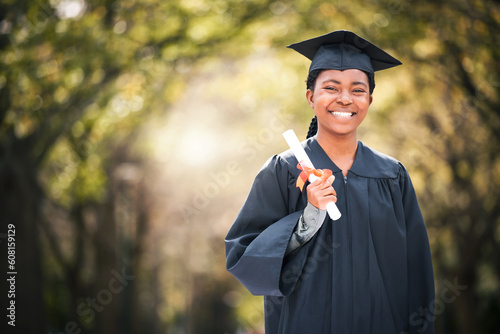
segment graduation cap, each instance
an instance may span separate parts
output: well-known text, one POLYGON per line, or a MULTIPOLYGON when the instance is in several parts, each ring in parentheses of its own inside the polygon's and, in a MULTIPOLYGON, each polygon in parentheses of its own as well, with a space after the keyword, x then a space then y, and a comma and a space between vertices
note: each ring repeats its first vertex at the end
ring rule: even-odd
POLYGON ((288 48, 291 48, 308 58, 312 61, 308 72, 310 72, 316 69, 334 69, 338 70, 353 69, 358 69, 372 74, 376 71, 386 69, 403 64, 401 62, 370 42, 347 30, 338 30, 324 35, 289 45, 288 48))

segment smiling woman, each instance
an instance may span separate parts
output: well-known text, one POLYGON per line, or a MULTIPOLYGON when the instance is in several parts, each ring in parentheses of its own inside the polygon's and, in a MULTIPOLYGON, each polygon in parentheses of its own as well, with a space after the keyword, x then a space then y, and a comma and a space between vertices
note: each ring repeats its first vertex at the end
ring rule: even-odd
MULTIPOLYGON (((373 99, 368 87, 368 76, 363 71, 356 69, 348 69, 343 71, 337 70, 323 70, 316 79, 316 83, 312 88, 307 90, 306 97, 309 104, 314 110, 318 121, 318 131, 317 139, 324 148, 330 140, 328 136, 338 137, 339 140, 351 140, 356 146, 356 130, 366 116, 369 107, 373 99)), ((350 166, 338 166, 346 173, 350 166)))
POLYGON ((404 166, 398 161, 366 146, 357 139, 357 129, 366 116, 373 99, 374 72, 399 65, 398 61, 379 48, 349 31, 336 31, 328 34, 289 46, 312 60, 307 85, 306 99, 316 115, 311 124, 308 139, 301 144, 316 168, 329 169, 334 177, 319 179, 307 185, 307 191, 301 192, 296 186, 301 171, 297 167, 298 162, 290 150, 273 156, 266 162, 256 178, 245 203, 226 237, 227 268, 253 294, 264 295, 266 334, 339 333, 433 333, 434 310, 428 310, 434 299, 434 280, 428 239, 425 226, 410 178, 404 166), (326 215, 326 205, 334 201, 342 214, 339 220, 333 221, 326 215))

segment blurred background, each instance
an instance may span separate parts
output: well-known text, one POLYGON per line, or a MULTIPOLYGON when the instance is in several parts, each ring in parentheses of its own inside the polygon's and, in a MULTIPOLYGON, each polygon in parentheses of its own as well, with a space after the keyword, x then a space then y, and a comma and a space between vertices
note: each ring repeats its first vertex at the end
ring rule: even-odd
POLYGON ((0 223, 2 333, 87 333, 126 334, 147 333, 224 334, 263 333, 263 298, 250 295, 225 269, 224 238, 244 200, 256 173, 271 155, 288 149, 280 133, 292 127, 303 141, 313 113, 305 101, 305 81, 310 61, 284 46, 338 29, 349 29, 380 46, 403 62, 403 66, 377 74, 374 101, 358 135, 364 143, 401 161, 410 172, 426 222, 433 254, 436 288, 435 315, 436 333, 500 333, 500 1, 469 0, 427 1, 398 0, 362 1, 185 0, 181 1, 121 0, 2 0, 0 7, 0 223), (15 229, 15 283, 16 327, 7 326, 7 280, 8 229, 15 229))

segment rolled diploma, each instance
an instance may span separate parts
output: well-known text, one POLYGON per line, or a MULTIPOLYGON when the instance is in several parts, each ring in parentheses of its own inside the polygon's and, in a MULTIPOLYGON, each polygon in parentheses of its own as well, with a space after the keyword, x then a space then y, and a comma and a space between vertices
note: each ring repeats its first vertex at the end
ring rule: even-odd
MULTIPOLYGON (((307 155, 295 133, 293 129, 289 129, 283 133, 283 136, 290 147, 292 151, 296 158, 303 167, 308 167, 314 169, 314 167, 311 161, 307 155)), ((341 214, 334 202, 329 202, 327 205, 327 211, 329 215, 332 220, 338 220, 341 216, 341 214)), ((309 175, 309 180, 312 184, 318 177, 312 174, 309 175)))

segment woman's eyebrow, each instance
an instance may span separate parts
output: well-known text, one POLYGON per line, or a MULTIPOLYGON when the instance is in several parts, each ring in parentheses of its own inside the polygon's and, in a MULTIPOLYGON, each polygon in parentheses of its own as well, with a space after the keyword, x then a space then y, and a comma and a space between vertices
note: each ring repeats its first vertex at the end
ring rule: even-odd
MULTIPOLYGON (((337 80, 333 79, 328 79, 324 81, 323 80, 323 84, 325 83, 332 82, 339 85, 341 84, 341 82, 337 80)), ((366 87, 368 87, 366 83, 362 81, 355 81, 350 84, 355 85, 362 85, 366 87)))
POLYGON ((351 84, 353 85, 362 85, 366 87, 368 87, 366 83, 362 81, 356 81, 351 84))
POLYGON ((334 79, 328 79, 322 82, 324 83, 333 82, 333 83, 338 84, 339 84, 340 86, 341 82, 334 79))

